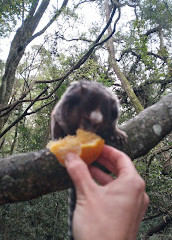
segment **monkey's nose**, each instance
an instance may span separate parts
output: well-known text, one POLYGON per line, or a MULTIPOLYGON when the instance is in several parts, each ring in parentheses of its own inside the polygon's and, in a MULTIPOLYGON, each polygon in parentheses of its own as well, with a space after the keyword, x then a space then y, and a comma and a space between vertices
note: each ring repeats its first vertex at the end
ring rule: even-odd
POLYGON ((92 122, 94 126, 94 124, 100 124, 103 120, 103 116, 99 109, 97 109, 93 111, 90 113, 89 119, 90 117, 90 122, 92 122))

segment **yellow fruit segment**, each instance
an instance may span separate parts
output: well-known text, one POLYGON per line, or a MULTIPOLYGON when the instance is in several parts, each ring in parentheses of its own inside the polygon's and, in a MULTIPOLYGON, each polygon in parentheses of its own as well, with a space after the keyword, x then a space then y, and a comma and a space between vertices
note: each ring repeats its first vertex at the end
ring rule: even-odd
POLYGON ((55 141, 51 141, 47 144, 47 148, 49 148, 51 152, 55 155, 59 162, 64 166, 65 156, 70 152, 74 153, 81 157, 87 164, 89 164, 96 160, 101 153, 103 149, 104 144, 104 140, 100 137, 94 133, 90 132, 81 129, 77 129, 76 136, 73 136, 69 135, 62 139, 55 141))

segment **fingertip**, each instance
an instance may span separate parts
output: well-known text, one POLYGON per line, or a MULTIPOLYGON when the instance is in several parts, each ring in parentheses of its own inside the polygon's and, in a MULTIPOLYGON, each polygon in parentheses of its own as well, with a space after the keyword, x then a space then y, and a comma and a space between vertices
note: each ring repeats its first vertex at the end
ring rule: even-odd
POLYGON ((77 155, 73 153, 68 153, 65 157, 65 165, 70 176, 71 176, 71 177, 73 181, 73 177, 75 177, 75 176, 79 170, 79 173, 83 167, 84 168, 85 168, 85 164, 81 158, 77 155))
POLYGON ((65 165, 66 167, 70 165, 73 161, 75 159, 78 157, 76 154, 69 152, 71 153, 68 153, 65 157, 65 165))

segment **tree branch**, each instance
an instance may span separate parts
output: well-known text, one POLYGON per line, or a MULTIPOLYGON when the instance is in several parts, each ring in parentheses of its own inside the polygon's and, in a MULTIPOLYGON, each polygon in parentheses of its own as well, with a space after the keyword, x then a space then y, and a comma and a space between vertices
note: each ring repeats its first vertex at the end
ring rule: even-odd
MULTIPOLYGON (((26 153, 15 155, 0 159, 0 204, 27 200, 32 199, 47 193, 60 190, 65 189, 72 185, 65 168, 60 165, 55 158, 55 156, 49 152, 50 151, 45 149, 36 152, 26 153)), ((117 147, 121 149, 129 155, 133 159, 142 156, 150 151, 154 147, 168 134, 172 131, 172 94, 169 94, 157 103, 146 109, 137 116, 120 127, 128 134, 128 142, 122 148, 114 144, 117 147)))
MULTIPOLYGON (((68 0, 64 0, 61 7, 59 11, 58 10, 49 22, 48 22, 44 28, 43 28, 38 32, 28 39, 23 45, 23 46, 20 47, 20 51, 26 48, 27 45, 37 37, 43 34, 51 25, 55 20, 61 13, 66 6, 68 2, 68 0)), ((40 12, 39 14, 39 10, 34 17, 35 19, 33 20, 37 22, 37 18, 39 18, 40 12)))
MULTIPOLYGON (((132 55, 137 57, 138 59, 139 57, 139 61, 141 59, 141 55, 140 55, 133 50, 132 48, 127 48, 129 49, 126 49, 122 52, 120 57, 117 61, 119 62, 123 57, 126 53, 127 54, 131 53, 132 55)), ((162 56, 158 54, 151 52, 147 52, 147 55, 152 56, 156 58, 158 58, 164 61, 166 60, 166 57, 164 56, 162 56)))
POLYGON ((117 1, 116 0, 112 0, 112 2, 117 6, 115 7, 119 7, 117 8, 123 7, 127 5, 127 6, 135 8, 137 6, 138 6, 136 3, 132 4, 127 1, 123 2, 125 3, 120 3, 117 1))
POLYGON ((0 164, 1 168, 0 173, 0 202, 1 204, 13 202, 23 201, 35 198, 44 194, 49 193, 55 191, 64 189, 70 186, 70 181, 65 168, 61 167, 54 156, 47 150, 40 150, 42 151, 20 154, 11 156, 0 160, 0 164))
POLYGON ((152 34, 153 33, 158 32, 160 30, 160 26, 156 26, 158 27, 155 27, 147 31, 144 35, 144 36, 148 36, 152 34))
POLYGON ((128 154, 129 154, 132 159, 145 155, 147 153, 160 142, 163 138, 164 137, 172 131, 172 94, 169 94, 166 96, 161 100, 155 104, 147 108, 138 115, 135 118, 121 126, 121 130, 122 129, 127 132, 129 140, 127 144, 122 148, 121 149, 128 154))
POLYGON ((47 91, 48 87, 47 87, 33 100, 25 110, 20 116, 21 117, 19 117, 10 125, 1 133, 0 134, 0 138, 6 133, 21 120, 27 115, 29 115, 28 110, 29 112, 29 110, 40 97, 41 96, 47 91))

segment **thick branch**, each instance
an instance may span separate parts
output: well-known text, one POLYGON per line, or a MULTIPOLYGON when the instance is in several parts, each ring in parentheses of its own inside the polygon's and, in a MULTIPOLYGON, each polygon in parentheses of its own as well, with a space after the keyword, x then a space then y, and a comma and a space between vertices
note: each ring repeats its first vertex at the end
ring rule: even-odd
POLYGON ((43 151, 14 155, 0 160, 0 193, 0 202, 1 204, 13 202, 29 200, 50 192, 61 190, 66 188, 70 186, 70 181, 65 169, 59 165, 55 157, 47 150, 41 150, 43 151))
POLYGON ((168 134, 172 131, 172 94, 170 94, 166 96, 161 100, 155 104, 147 108, 138 115, 133 119, 125 123, 121 128, 122 129, 127 132, 128 136, 128 143, 121 149, 125 152, 133 159, 144 155, 147 153, 154 147, 168 134))
MULTIPOLYGON (((12 202, 22 201, 32 199, 47 193, 68 188, 71 183, 65 169, 59 165, 54 156, 47 150, 40 150, 42 151, 21 154, 15 155, 0 159, 0 203, 2 204, 12 202)), ((142 112, 133 119, 123 125, 121 128, 127 132, 128 136, 128 141, 122 149, 133 159, 141 156, 147 153, 161 141, 165 136, 171 132, 172 128, 172 94, 169 94, 160 101, 142 112)))

